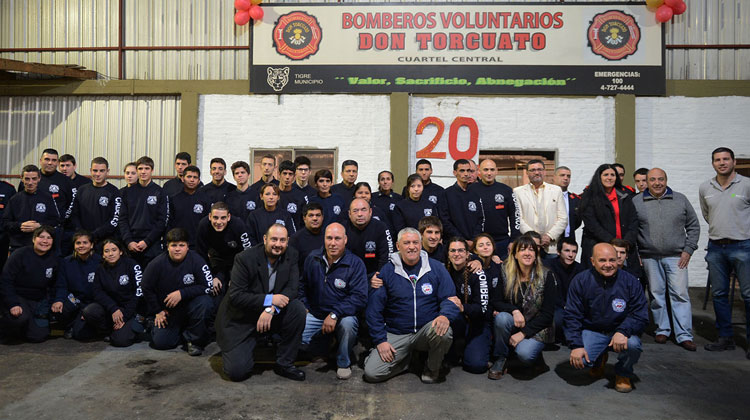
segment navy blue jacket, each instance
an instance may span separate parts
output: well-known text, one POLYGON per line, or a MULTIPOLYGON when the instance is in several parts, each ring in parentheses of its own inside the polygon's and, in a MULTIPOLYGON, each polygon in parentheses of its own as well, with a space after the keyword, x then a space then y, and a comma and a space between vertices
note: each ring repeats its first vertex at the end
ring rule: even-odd
POLYGON ((438 212, 437 205, 431 201, 423 194, 420 198, 420 200, 416 202, 409 198, 405 198, 398 202, 393 213, 393 221, 394 231, 397 233, 406 227, 418 228, 418 223, 423 217, 432 216, 438 216, 438 212))
MULTIPOLYGON (((41 173, 41 177, 37 189, 38 192, 43 191, 51 195, 56 204, 59 213, 62 220, 72 200, 73 195, 72 190, 72 186, 69 178, 56 170, 49 174, 41 173)), ((18 191, 20 192, 24 191, 23 183, 19 183, 18 191)))
MULTIPOLYGON (((582 224, 582 220, 579 214, 578 209, 582 198, 578 195, 570 192, 568 192, 568 221, 571 227, 568 237, 575 237, 575 230, 579 228, 582 224)), ((564 232, 562 237, 566 237, 564 232)))
POLYGON ((95 274, 95 280, 93 284, 94 300, 105 308, 111 315, 118 310, 122 311, 124 320, 129 320, 135 316, 138 304, 142 294, 141 284, 142 280, 142 271, 140 266, 132 259, 123 255, 113 267, 105 263, 99 266, 95 274))
POLYGON ((302 226, 302 207, 308 202, 308 198, 301 189, 297 189, 293 188, 289 191, 281 191, 279 206, 283 207, 290 215, 296 226, 302 226))
POLYGON ((355 191, 356 181, 351 187, 347 187, 343 182, 336 184, 331 186, 330 193, 339 195, 343 199, 344 203, 344 208, 348 211, 350 204, 354 197, 355 191))
POLYGON ((203 259, 195 251, 189 250, 182 262, 176 263, 171 260, 167 252, 161 254, 149 263, 143 275, 142 285, 144 298, 146 302, 148 315, 154 315, 164 310, 169 310, 163 301, 169 293, 179 290, 181 294, 181 302, 177 305, 184 305, 194 297, 205 294, 209 294, 213 286, 213 279, 210 269, 203 259))
POLYGON ((323 223, 323 229, 325 229, 330 223, 342 221, 346 219, 348 213, 348 209, 343 198, 337 194, 331 194, 328 198, 323 198, 318 194, 308 197, 309 202, 319 202, 323 208, 323 214, 324 218, 323 223))
POLYGON ((2 301, 6 308, 10 308, 20 305, 20 298, 28 299, 34 301, 41 301, 50 297, 50 289, 55 282, 58 269, 59 259, 52 250, 41 256, 35 253, 31 245, 17 250, 10 255, 0 276, 0 293, 2 301))
POLYGON ((583 265, 574 261, 569 267, 564 267, 560 261, 560 258, 555 258, 553 259, 545 259, 544 262, 546 267, 552 271, 555 276, 557 286, 556 305, 557 308, 564 308, 571 281, 575 276, 584 270, 583 265))
POLYGON ((228 193, 225 199, 230 213, 233 217, 243 221, 245 221, 251 212, 264 205, 261 203, 257 190, 248 187, 245 191, 234 189, 228 193))
POLYGON ((484 231, 492 236, 495 241, 501 241, 509 238, 513 240, 520 235, 520 208, 517 204, 516 198, 511 187, 505 184, 498 182, 488 185, 481 181, 469 185, 469 190, 475 192, 480 197, 484 214, 484 231))
POLYGON ((90 183, 80 187, 77 191, 72 207, 72 219, 73 226, 77 229, 83 229, 91 232, 95 243, 114 235, 118 227, 122 202, 119 189, 110 183, 102 187, 97 187, 90 183))
POLYGON ((489 321, 492 317, 492 311, 489 305, 490 301, 490 281, 487 274, 482 270, 475 273, 470 273, 467 279, 468 287, 464 288, 464 275, 463 270, 456 271, 449 268, 449 272, 456 288, 457 296, 461 301, 464 307, 464 314, 470 323, 481 323, 489 321))
POLYGON ((415 283, 411 281, 403 266, 400 254, 396 253, 392 254, 389 262, 380 270, 380 277, 383 281, 383 286, 370 293, 366 313, 367 324, 375 346, 387 341, 387 332, 394 334, 409 334, 418 332, 420 328, 440 315, 444 315, 451 321, 456 319, 460 313, 458 307, 447 298, 456 296, 454 284, 445 267, 436 260, 431 260, 422 252, 415 283))
POLYGON ((443 225, 443 237, 450 238, 456 236, 472 241, 475 236, 484 231, 484 217, 481 199, 477 193, 470 189, 464 190, 456 183, 444 190, 443 196, 439 199, 438 210, 440 219, 443 225))
POLYGON ((322 248, 324 245, 324 230, 322 229, 316 234, 314 234, 305 227, 301 227, 295 234, 290 237, 289 245, 297 250, 299 257, 299 271, 302 272, 304 267, 304 262, 309 254, 314 250, 322 248))
POLYGON ((373 192, 371 199, 371 204, 373 208, 377 208, 382 209, 389 221, 389 225, 393 228, 394 224, 393 217, 393 213, 395 212, 396 204, 404 198, 401 195, 393 192, 387 195, 379 191, 375 191, 377 192, 373 192))
POLYGON ((94 297, 92 288, 94 281, 95 273, 101 262, 101 257, 93 252, 85 262, 71 255, 62 259, 59 264, 54 302, 63 302, 67 299, 69 294, 73 294, 73 296, 83 302, 88 303, 92 302, 94 297))
POLYGON ((121 189, 122 203, 119 226, 124 245, 144 240, 149 247, 158 242, 165 232, 168 221, 168 199, 162 188, 152 181, 145 187, 138 182, 129 187, 121 189))
POLYGON ((303 188, 299 186, 295 181, 292 186, 294 189, 302 191, 305 195, 305 196, 309 197, 313 195, 317 194, 317 190, 312 186, 309 184, 307 185, 303 188))
MULTIPOLYGON (((437 206, 439 200, 444 190, 443 186, 438 185, 433 182, 431 182, 424 186, 422 195, 423 197, 437 206)), ((406 187, 404 187, 401 194, 403 198, 408 198, 408 192, 406 187)))
POLYGON ((79 188, 85 185, 93 183, 91 179, 85 176, 83 176, 75 172, 75 178, 69 178, 69 184, 70 182, 72 192, 75 194, 79 188))
POLYGON ((22 232, 20 227, 22 223, 30 220, 34 220, 43 225, 49 225, 55 227, 59 226, 62 222, 62 218, 54 201, 49 194, 41 190, 37 190, 34 194, 30 194, 24 191, 16 194, 11 197, 10 201, 3 214, 3 224, 5 232, 8 234, 10 242, 10 249, 13 250, 25 246, 30 246, 32 243, 33 232, 22 232))
POLYGON ((270 183, 274 184, 278 186, 280 182, 276 179, 272 177, 271 181, 266 182, 262 180, 262 178, 255 182, 248 187, 254 190, 259 193, 261 187, 265 185, 266 183, 270 183))
POLYGON ((2 222, 4 212, 6 208, 9 204, 10 199, 16 192, 16 190, 11 184, 4 181, 0 181, 0 240, 6 237, 5 229, 2 222))
POLYGON ((431 252, 427 251, 429 257, 438 261, 444 264, 447 262, 447 249, 441 241, 436 248, 431 252))
POLYGON ((197 232, 197 246, 196 250, 204 260, 208 261, 211 271, 214 276, 218 276, 221 280, 226 280, 231 271, 235 255, 251 246, 244 222, 232 216, 222 232, 217 232, 211 224, 209 218, 205 218, 198 223, 197 232))
POLYGON ((283 208, 277 205, 276 209, 270 213, 262 206, 250 213, 245 223, 251 244, 255 245, 263 242, 263 237, 270 226, 276 223, 284 225, 287 229, 289 237, 296 232, 296 227, 289 213, 283 208))
POLYGON ((364 262, 367 272, 368 280, 388 262, 390 253, 395 251, 392 234, 385 224, 377 220, 371 219, 367 226, 361 230, 348 220, 344 225, 346 230, 347 240, 346 248, 352 252, 364 262))
POLYGON ((209 203, 209 207, 217 202, 224 202, 228 193, 236 189, 236 185, 233 184, 225 180, 219 187, 212 182, 207 184, 200 187, 198 191, 204 194, 209 203))
POLYGON ((192 194, 188 194, 184 190, 169 198, 169 223, 167 227, 167 231, 179 227, 185 229, 189 235, 189 247, 194 250, 197 242, 198 228, 199 223, 209 214, 211 205, 209 198, 200 190, 196 191, 192 194))
POLYGON ((623 270, 617 270, 616 275, 611 278, 605 278, 592 268, 584 271, 573 278, 568 293, 564 316, 564 327, 565 335, 571 349, 583 347, 582 333, 584 329, 606 334, 611 334, 619 332, 628 337, 639 334, 643 331, 648 322, 648 303, 640 283, 637 278, 623 270))
POLYGON ((312 252, 305 260, 303 273, 299 286, 299 299, 313 316, 319 319, 324 319, 331 313, 336 314, 338 318, 357 315, 366 305, 369 284, 363 262, 347 249, 343 256, 330 267, 328 267, 324 250, 321 248, 312 252))

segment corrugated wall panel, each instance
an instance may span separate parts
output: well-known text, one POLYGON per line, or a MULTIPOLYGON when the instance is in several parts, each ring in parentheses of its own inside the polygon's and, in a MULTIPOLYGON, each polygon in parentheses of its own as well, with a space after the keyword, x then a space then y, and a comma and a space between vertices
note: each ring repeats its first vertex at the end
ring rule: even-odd
MULTIPOLYGON (((42 150, 49 147, 57 149, 61 154, 70 153, 76 157, 80 173, 87 175, 89 162, 93 157, 104 156, 109 160, 111 175, 121 175, 124 164, 144 155, 150 155, 156 163, 154 174, 170 176, 173 172, 172 161, 179 143, 179 126, 180 104, 179 98, 174 96, 124 97, 73 96, 69 97, 0 97, 0 174, 18 174, 24 164, 37 164, 42 150)), ((117 185, 122 185, 122 181, 113 181, 117 185)))
MULTIPOLYGON (((118 0, 1 0, 0 5, 0 47, 63 47, 118 46, 118 0)), ((125 17, 124 33, 126 46, 210 46, 227 45, 244 46, 248 44, 249 26, 238 27, 233 22, 233 4, 231 0, 125 0, 125 17)), ((186 80, 247 79, 249 54, 247 50, 228 51, 129 51, 125 53, 125 77, 129 79, 186 80)), ((688 8, 686 13, 673 19, 666 27, 667 44, 750 44, 750 0, 686 0, 688 8)), ((733 50, 667 50, 667 79, 750 79, 750 49, 733 50)), ((0 57, 27 61, 57 64, 78 64, 112 78, 117 78, 118 56, 116 51, 86 52, 1 53, 0 57)), ((317 0, 291 1, 281 0, 281 3, 321 2, 317 0)), ((370 1, 355 0, 356 4, 370 1)), ((559 0, 540 0, 552 3, 559 0)))

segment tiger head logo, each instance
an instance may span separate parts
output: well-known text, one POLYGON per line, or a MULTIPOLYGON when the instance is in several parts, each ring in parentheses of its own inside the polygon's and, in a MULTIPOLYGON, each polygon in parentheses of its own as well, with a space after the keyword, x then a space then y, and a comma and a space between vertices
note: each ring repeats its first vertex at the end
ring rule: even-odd
POLYGON ((274 91, 278 92, 282 90, 289 81, 289 67, 278 68, 268 67, 267 70, 267 82, 271 88, 272 87, 274 91))

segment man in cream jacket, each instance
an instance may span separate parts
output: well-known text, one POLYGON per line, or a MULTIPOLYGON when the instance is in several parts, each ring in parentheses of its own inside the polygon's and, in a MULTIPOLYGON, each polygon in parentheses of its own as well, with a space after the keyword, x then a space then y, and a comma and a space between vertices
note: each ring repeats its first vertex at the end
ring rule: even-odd
POLYGON ((543 181, 545 172, 544 163, 540 160, 534 159, 527 163, 526 170, 531 183, 514 188, 521 214, 520 232, 524 234, 529 231, 535 231, 541 235, 542 239, 541 246, 549 258, 555 258, 557 254, 556 246, 558 240, 564 232, 567 225, 567 212, 561 188, 543 181))

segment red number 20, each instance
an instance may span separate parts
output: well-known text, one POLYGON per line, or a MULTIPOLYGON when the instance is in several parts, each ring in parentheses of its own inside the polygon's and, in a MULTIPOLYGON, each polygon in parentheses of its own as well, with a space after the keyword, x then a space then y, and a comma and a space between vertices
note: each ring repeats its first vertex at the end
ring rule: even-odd
MULTIPOLYGON (((477 154, 479 133, 477 123, 473 118, 465 117, 456 117, 451 124, 449 131, 449 153, 454 160, 463 159, 471 159, 477 154), (469 146, 465 151, 458 150, 458 132, 461 127, 465 127, 469 129, 469 146)), ((430 125, 434 125, 438 128, 435 136, 426 147, 416 152, 416 158, 422 158, 445 159, 447 155, 443 152, 434 152, 433 150, 441 139, 444 132, 445 126, 444 122, 440 119, 436 117, 426 117, 419 122, 416 131, 416 135, 421 135, 426 127, 430 125)))

